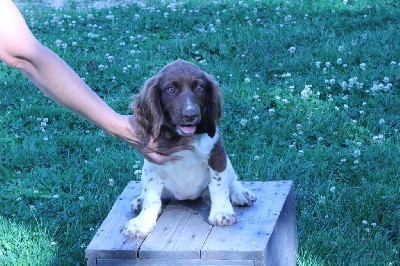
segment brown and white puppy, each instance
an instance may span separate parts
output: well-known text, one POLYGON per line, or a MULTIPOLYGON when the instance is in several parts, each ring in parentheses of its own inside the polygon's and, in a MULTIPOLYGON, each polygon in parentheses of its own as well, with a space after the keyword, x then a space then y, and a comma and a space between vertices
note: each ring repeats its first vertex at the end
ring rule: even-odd
POLYGON ((124 235, 131 237, 146 237, 155 225, 162 206, 161 197, 167 197, 180 200, 192 200, 204 195, 209 195, 211 202, 211 211, 208 219, 210 224, 217 225, 231 225, 237 221, 232 205, 249 206, 256 201, 255 195, 248 190, 243 188, 226 154, 218 127, 222 111, 222 107, 220 89, 212 77, 199 69, 196 65, 183 60, 176 60, 166 66, 158 73, 147 81, 136 101, 132 106, 137 122, 145 133, 157 138, 161 135, 174 137, 185 136, 193 136, 195 140, 193 144, 194 149, 181 151, 177 154, 183 159, 159 165, 144 160, 141 179, 142 185, 142 194, 132 202, 132 210, 140 213, 137 217, 130 220, 125 226, 124 235))

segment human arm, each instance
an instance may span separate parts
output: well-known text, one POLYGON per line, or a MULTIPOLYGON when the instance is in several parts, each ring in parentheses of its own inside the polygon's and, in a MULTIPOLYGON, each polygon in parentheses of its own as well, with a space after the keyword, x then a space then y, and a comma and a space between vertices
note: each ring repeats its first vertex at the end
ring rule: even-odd
POLYGON ((0 0, 0 60, 4 62, 8 65, 21 71, 45 94, 54 101, 59 104, 83 117, 112 135, 127 142, 142 154, 147 159, 156 163, 162 163, 179 158, 171 154, 177 151, 190 148, 188 139, 182 139, 174 143, 169 142, 165 140, 162 145, 160 140, 156 142, 150 139, 144 139, 137 134, 138 130, 137 126, 132 116, 120 115, 111 108, 94 92, 85 83, 61 58, 49 49, 41 44, 33 35, 27 26, 25 21, 17 8, 11 0, 0 0))

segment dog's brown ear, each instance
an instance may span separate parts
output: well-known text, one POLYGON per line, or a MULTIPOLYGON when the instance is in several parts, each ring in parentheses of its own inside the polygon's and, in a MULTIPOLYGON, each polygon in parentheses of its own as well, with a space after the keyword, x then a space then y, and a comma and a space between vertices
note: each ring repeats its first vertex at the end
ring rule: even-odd
POLYGON ((211 138, 215 135, 217 127, 220 121, 222 114, 222 98, 219 86, 212 76, 207 74, 207 81, 206 104, 207 114, 206 112, 207 126, 207 133, 211 138))
POLYGON ((159 89, 158 84, 158 77, 156 76, 147 80, 141 90, 140 94, 136 96, 136 100, 132 103, 131 108, 134 114, 136 120, 139 126, 141 126, 144 132, 145 133, 152 136, 153 138, 157 139, 160 134, 160 129, 162 124, 163 118, 163 114, 161 105, 159 89))

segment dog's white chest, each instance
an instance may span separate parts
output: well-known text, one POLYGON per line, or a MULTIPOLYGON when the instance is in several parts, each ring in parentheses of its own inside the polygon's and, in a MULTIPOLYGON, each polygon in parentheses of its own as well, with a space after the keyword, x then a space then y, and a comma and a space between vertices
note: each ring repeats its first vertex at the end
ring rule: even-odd
POLYGON ((209 156, 218 138, 217 134, 212 139, 205 134, 195 136, 194 148, 192 152, 188 150, 177 153, 182 159, 162 165, 158 165, 145 161, 143 172, 150 176, 160 179, 164 182, 165 191, 167 195, 172 196, 179 200, 192 199, 198 198, 207 188, 210 181, 211 175, 208 163, 209 156))

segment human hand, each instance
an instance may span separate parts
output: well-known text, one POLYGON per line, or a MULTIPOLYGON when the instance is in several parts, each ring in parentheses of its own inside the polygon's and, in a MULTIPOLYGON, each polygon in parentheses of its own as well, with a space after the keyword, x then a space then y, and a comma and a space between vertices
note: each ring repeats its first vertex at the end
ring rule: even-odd
POLYGON ((179 151, 184 150, 190 150, 194 147, 190 145, 194 141, 193 137, 169 136, 161 136, 156 140, 149 136, 145 136, 141 134, 135 119, 131 114, 126 116, 120 116, 123 118, 127 131, 124 135, 116 134, 117 136, 125 141, 131 145, 149 161, 158 164, 162 164, 169 161, 179 160, 181 157, 173 154, 179 151))

